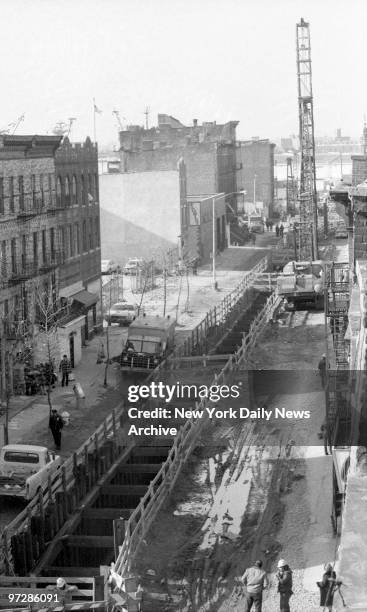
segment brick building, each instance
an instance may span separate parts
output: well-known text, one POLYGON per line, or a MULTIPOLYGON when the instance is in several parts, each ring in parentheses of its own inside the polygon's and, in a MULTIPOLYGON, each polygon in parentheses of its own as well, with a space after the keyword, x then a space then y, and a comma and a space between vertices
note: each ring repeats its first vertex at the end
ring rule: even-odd
POLYGON ((246 191, 245 201, 253 202, 255 197, 256 201, 263 202, 268 216, 272 216, 274 199, 274 154, 275 144, 271 143, 267 138, 263 140, 239 141, 237 144, 237 181, 238 189, 246 191))
POLYGON ((59 287, 59 295, 63 304, 70 306, 70 312, 75 314, 75 320, 68 323, 65 333, 68 337, 63 343, 72 357, 74 351, 76 360, 80 357, 80 349, 79 334, 82 345, 94 332, 101 319, 100 304, 101 284, 101 263, 98 162, 97 148, 88 137, 84 143, 72 143, 65 137, 55 156, 56 190, 56 209, 54 215, 60 228, 61 242, 65 258, 60 268, 59 287))
POLYGON ((187 195, 191 195, 223 192, 227 194, 226 201, 235 209, 237 198, 236 128, 239 122, 231 121, 221 125, 214 122, 203 122, 201 126, 195 119, 192 126, 185 126, 176 119, 168 115, 158 114, 158 127, 153 127, 147 130, 139 126, 131 126, 126 130, 119 133, 120 142, 121 172, 142 172, 160 170, 171 170, 176 169, 179 158, 184 160, 186 168, 187 195))
POLYGON ((52 325, 54 331, 52 352, 56 362, 65 351, 76 363, 81 357, 74 320, 79 319, 81 348, 82 328, 87 329, 88 308, 87 299, 95 305, 99 296, 88 292, 99 288, 100 266, 97 152, 89 140, 84 145, 72 145, 66 140, 61 147, 59 161, 55 160, 61 140, 61 136, 20 136, 0 135, 0 276, 1 355, 2 389, 6 375, 13 373, 8 361, 18 354, 31 354, 34 364, 48 360, 49 349, 46 330, 52 325), (74 295, 61 299, 59 295, 71 285, 75 287, 74 295), (92 217, 94 226, 87 224, 92 217), (75 356, 71 353, 75 344, 75 356), (93 168, 93 177, 88 177, 93 168), (70 165, 65 164, 68 156, 70 165), (90 238, 91 226, 94 233, 90 238))

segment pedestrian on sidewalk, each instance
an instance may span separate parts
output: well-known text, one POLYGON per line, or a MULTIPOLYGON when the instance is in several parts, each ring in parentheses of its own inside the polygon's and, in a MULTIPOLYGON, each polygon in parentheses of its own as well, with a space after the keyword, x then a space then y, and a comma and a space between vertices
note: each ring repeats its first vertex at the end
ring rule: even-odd
POLYGON ((66 354, 64 354, 62 359, 60 363, 59 370, 62 374, 62 382, 61 384, 63 388, 65 383, 66 386, 68 386, 69 380, 69 375, 71 371, 71 364, 66 354))
POLYGON ((287 564, 284 559, 280 559, 278 563, 278 570, 276 576, 278 583, 278 591, 280 595, 280 612, 290 612, 289 600, 293 593, 292 588, 292 571, 287 564))
POLYGON ((318 368, 320 375, 322 386, 324 388, 325 388, 326 376, 326 356, 324 353, 319 361, 318 368))
POLYGON ((241 578, 241 581, 245 587, 245 606, 242 612, 249 612, 252 610, 255 612, 261 612, 262 608, 262 600, 263 590, 269 586, 269 584, 266 573, 262 568, 262 560, 256 560, 254 565, 246 570, 241 578))
POLYGON ((275 229, 276 233, 276 237, 279 237, 279 226, 277 223, 275 229))
POLYGON ((284 232, 284 227, 282 223, 279 228, 279 235, 282 239, 283 238, 284 232))
POLYGON ((323 437, 324 451, 325 455, 332 454, 332 444, 330 426, 326 418, 321 426, 322 439, 323 437))
POLYGON ((53 408, 50 415, 49 422, 49 427, 53 436, 55 444, 56 450, 61 450, 61 432, 64 424, 62 419, 57 410, 53 408))
POLYGON ((332 612, 334 595, 342 583, 337 580, 336 574, 331 563, 327 563, 324 567, 324 573, 321 581, 316 583, 320 590, 320 607, 323 607, 324 611, 326 609, 330 612, 332 612))

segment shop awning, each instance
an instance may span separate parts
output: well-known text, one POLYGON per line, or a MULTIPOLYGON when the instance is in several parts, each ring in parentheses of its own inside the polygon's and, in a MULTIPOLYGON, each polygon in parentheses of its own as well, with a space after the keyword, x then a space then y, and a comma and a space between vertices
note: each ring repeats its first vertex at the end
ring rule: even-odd
POLYGON ((94 305, 98 302, 98 294, 91 293, 85 290, 82 290, 72 296, 71 296, 73 300, 81 304, 86 308, 88 308, 94 305))

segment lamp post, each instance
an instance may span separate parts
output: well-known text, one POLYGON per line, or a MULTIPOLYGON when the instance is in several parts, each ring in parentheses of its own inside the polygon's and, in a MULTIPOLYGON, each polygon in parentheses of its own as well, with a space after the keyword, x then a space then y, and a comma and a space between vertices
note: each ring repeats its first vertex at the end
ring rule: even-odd
POLYGON ((216 262, 215 257, 216 253, 215 234, 216 234, 215 229, 215 224, 216 220, 215 215, 215 201, 216 199, 213 195, 212 202, 212 272, 213 288, 217 290, 216 273, 216 262))

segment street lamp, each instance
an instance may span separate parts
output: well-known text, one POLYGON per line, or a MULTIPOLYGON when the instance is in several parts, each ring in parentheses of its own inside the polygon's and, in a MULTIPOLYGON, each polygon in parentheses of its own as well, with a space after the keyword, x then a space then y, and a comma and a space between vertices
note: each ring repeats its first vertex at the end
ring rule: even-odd
POLYGON ((216 236, 215 223, 216 225, 215 204, 216 200, 225 197, 226 194, 221 193, 212 197, 212 274, 213 288, 218 289, 216 278, 216 236))

